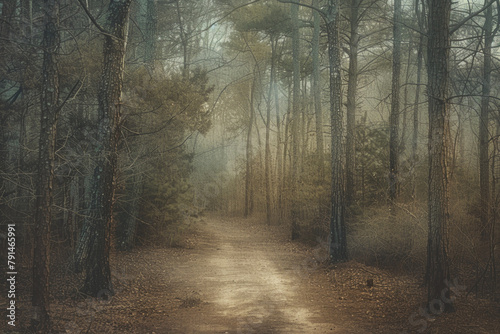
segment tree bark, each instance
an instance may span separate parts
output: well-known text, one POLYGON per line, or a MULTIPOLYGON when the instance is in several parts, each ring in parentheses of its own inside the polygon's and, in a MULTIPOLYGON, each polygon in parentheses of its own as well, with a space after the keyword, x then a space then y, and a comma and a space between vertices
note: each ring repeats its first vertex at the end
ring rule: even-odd
POLYGON ((428 25, 428 42, 427 46, 428 58, 427 70, 428 74, 428 87, 429 137, 428 147, 429 155, 428 212, 428 234, 426 280, 428 291, 427 296, 429 308, 433 313, 439 314, 454 307, 447 284, 450 278, 448 258, 448 242, 447 238, 449 218, 448 205, 448 168, 447 153, 449 142, 449 104, 448 97, 450 37, 449 27, 451 7, 451 0, 430 0, 429 4, 428 25))
POLYGON ((83 293, 96 297, 105 297, 113 294, 109 262, 110 242, 110 233, 113 216, 114 196, 116 183, 117 149, 120 135, 121 113, 121 98, 129 12, 131 0, 120 1, 111 0, 108 9, 108 33, 104 37, 104 54, 103 67, 98 98, 98 144, 97 161, 92 180, 89 213, 84 223, 83 230, 81 235, 89 240, 87 254, 85 283, 82 288, 83 293))
POLYGON ((189 42, 188 37, 184 23, 184 20, 182 16, 180 4, 180 0, 176 0, 176 5, 177 17, 180 31, 179 35, 181 42, 183 53, 183 73, 184 77, 188 78, 189 76, 190 59, 189 48, 189 42))
POLYGON ((483 62, 483 72, 481 105, 479 125, 479 159, 480 193, 480 215, 482 235, 483 237, 487 236, 490 214, 490 187, 489 162, 489 143, 490 135, 488 130, 489 118, 489 111, 491 84, 491 51, 494 34, 492 34, 493 16, 493 11, 492 6, 488 6, 485 12, 485 22, 483 28, 484 33, 483 62))
POLYGON ((397 197, 399 189, 398 170, 399 166, 399 124, 400 102, 400 83, 401 61, 401 0, 394 0, 393 31, 393 50, 392 73, 392 93, 390 119, 390 136, 389 151, 390 155, 389 160, 389 197, 391 201, 394 201, 397 197))
POLYGON ((424 36, 420 35, 419 39, 419 43, 417 53, 417 74, 415 96, 413 111, 413 125, 412 142, 411 165, 412 189, 412 197, 415 201, 417 196, 416 185, 416 172, 418 156, 418 142, 419 120, 419 109, 421 86, 420 88, 421 83, 423 60, 423 50, 424 36))
POLYGON ((280 208, 282 208, 281 214, 281 218, 285 218, 288 211, 289 195, 291 192, 290 187, 291 189, 290 182, 291 184, 290 176, 288 171, 291 167, 289 142, 290 134, 291 113, 292 106, 291 102, 292 88, 291 83, 288 83, 288 98, 287 109, 285 117, 285 123, 283 137, 284 142, 283 145, 283 151, 282 180, 281 189, 278 200, 280 208))
POLYGON ((291 214, 291 234, 292 240, 298 238, 299 234, 299 225, 298 221, 299 217, 299 213, 297 205, 295 205, 298 188, 299 166, 299 148, 300 142, 299 133, 300 111, 300 51, 299 28, 298 21, 299 5, 295 4, 291 4, 291 18, 293 23, 292 38, 293 75, 292 111, 291 128, 292 147, 291 168, 291 186, 290 197, 292 201, 291 214))
POLYGON ((340 51, 339 28, 339 4, 338 0, 329 0, 327 11, 327 26, 328 46, 330 73, 330 97, 331 131, 332 177, 330 232, 330 240, 329 251, 330 261, 334 263, 347 260, 347 250, 345 216, 345 192, 344 159, 345 149, 343 145, 343 123, 341 81, 341 64, 340 51))
POLYGON ((152 69, 154 66, 154 61, 156 53, 157 26, 158 21, 157 12, 157 0, 147 0, 146 9, 146 17, 145 42, 144 63, 152 69))
POLYGON ((245 187, 245 206, 244 217, 248 217, 251 213, 252 209, 252 183, 251 185, 252 177, 252 170, 251 166, 252 162, 252 131, 255 111, 254 110, 254 104, 256 80, 255 76, 257 75, 254 70, 254 78, 251 84, 249 102, 249 121, 247 130, 246 149, 246 164, 245 187))
POLYGON ((44 32, 42 44, 43 49, 42 80, 40 101, 41 105, 41 115, 38 164, 38 179, 36 191, 36 202, 34 218, 35 231, 34 236, 33 271, 33 288, 32 305, 34 309, 32 317, 32 329, 38 333, 48 333, 51 329, 49 313, 50 248, 52 193, 54 174, 55 146, 58 102, 59 96, 59 82, 57 66, 57 50, 59 46, 59 33, 58 29, 59 19, 59 2, 55 0, 45 0, 43 4, 44 16, 44 32))
POLYGON ((346 205, 348 206, 353 203, 355 195, 355 184, 354 180, 355 166, 355 127, 356 101, 358 78, 358 57, 359 35, 358 31, 359 23, 359 10, 360 0, 351 0, 350 15, 350 30, 349 53, 348 85, 347 94, 347 105, 346 140, 346 205))
MULTIPOLYGON (((315 112, 316 138, 316 155, 317 153, 319 179, 323 181, 325 172, 324 163, 324 152, 323 129, 323 120, 321 100, 320 68, 319 50, 320 28, 320 17, 318 11, 313 9, 313 26, 314 28, 312 42, 312 63, 313 71, 312 90, 315 112)), ((313 7, 318 7, 318 0, 313 0, 313 7)))
POLYGON ((271 218, 272 214, 271 209, 271 170, 271 159, 270 138, 271 116, 271 110, 272 98, 274 89, 275 77, 275 55, 274 38, 272 37, 270 38, 271 46, 271 55, 270 78, 268 96, 266 104, 266 122, 265 145, 265 180, 266 202, 266 221, 269 226, 271 223, 271 218))
MULTIPOLYGON (((277 143, 276 156, 277 163, 276 164, 276 176, 277 182, 276 189, 278 193, 277 196, 277 209, 279 213, 279 221, 281 224, 282 213, 283 207, 282 198, 283 172, 282 139, 281 123, 280 110, 278 90, 278 85, 274 84, 273 89, 275 103, 275 107, 277 130, 276 139, 277 143)), ((273 50, 272 52, 276 58, 277 41, 272 45, 273 50)), ((276 71, 276 68, 273 70, 276 71)))

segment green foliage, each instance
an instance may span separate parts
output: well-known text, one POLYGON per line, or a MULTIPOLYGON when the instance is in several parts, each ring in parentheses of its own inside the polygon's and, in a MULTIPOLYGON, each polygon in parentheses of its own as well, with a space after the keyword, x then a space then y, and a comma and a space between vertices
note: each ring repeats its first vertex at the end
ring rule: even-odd
POLYGON ((356 128, 356 173, 358 176, 358 192, 357 197, 365 204, 377 202, 386 198, 388 181, 388 168, 389 154, 389 132, 387 127, 375 127, 367 126, 365 122, 360 122, 356 128))
MULTIPOLYGON (((135 193, 139 197, 138 206, 135 211, 140 222, 138 231, 140 239, 161 241, 165 241, 164 234, 168 226, 182 221, 182 207, 193 199, 190 191, 189 176, 192 170, 192 154, 188 153, 184 144, 195 132, 206 133, 211 126, 207 101, 212 90, 205 72, 198 70, 193 71, 188 78, 180 74, 148 73, 144 68, 140 67, 130 72, 126 80, 126 114, 124 127, 127 131, 126 148, 136 156, 129 155, 123 170, 127 170, 128 178, 139 175, 142 182, 142 188, 139 192, 132 189, 136 184, 128 187, 126 196, 131 196, 135 193)), ((125 204, 132 201, 123 200, 125 204)))
POLYGON ((250 31, 261 32, 267 35, 276 37, 280 35, 286 35, 291 31, 292 23, 290 17, 289 8, 275 2, 265 1, 253 6, 249 6, 245 11, 236 12, 232 17, 236 30, 241 31, 250 31))

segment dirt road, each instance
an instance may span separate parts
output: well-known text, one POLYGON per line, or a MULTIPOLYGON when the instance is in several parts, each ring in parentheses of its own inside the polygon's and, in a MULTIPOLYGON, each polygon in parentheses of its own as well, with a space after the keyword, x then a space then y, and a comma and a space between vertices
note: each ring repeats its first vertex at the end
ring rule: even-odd
MULTIPOLYGON (((464 296, 457 298, 457 312, 431 318, 422 313, 422 301, 425 297, 425 289, 420 287, 418 278, 400 275, 375 267, 370 267, 354 261, 327 267, 317 264, 327 257, 325 244, 319 243, 311 248, 289 241, 288 229, 265 225, 257 219, 209 217, 199 218, 179 240, 182 247, 170 248, 148 246, 125 252, 113 253, 111 260, 115 294, 111 299, 99 300, 88 298, 78 293, 81 277, 67 269, 68 263, 59 259, 52 273, 51 290, 51 315, 55 333, 77 334, 92 333, 157 334, 284 333, 400 334, 422 332, 435 334, 478 333, 499 333, 500 308, 493 302, 464 296), (373 279, 374 286, 367 286, 367 279, 373 279)), ((19 326, 7 333, 16 334, 27 333, 31 303, 25 288, 19 300, 19 326)))
POLYGON ((193 250, 175 259, 170 268, 169 283, 176 290, 183 307, 169 317, 169 323, 162 329, 170 333, 361 333, 360 329, 348 328, 339 319, 335 320, 335 304, 324 300, 320 287, 311 285, 308 278, 315 266, 300 252, 294 252, 292 244, 284 242, 285 237, 275 230, 269 230, 263 226, 252 226, 249 221, 238 219, 207 218, 198 224, 199 236, 196 246, 193 250))
MULTIPOLYGON (((288 333, 396 334, 421 332, 445 334, 466 333, 498 333, 500 309, 494 303, 478 299, 457 298, 457 312, 429 318, 419 314, 426 290, 418 286, 419 279, 399 275, 352 261, 328 267, 317 264, 326 258, 326 245, 320 243, 310 249, 297 242, 289 242, 288 229, 265 225, 256 219, 208 217, 197 220, 190 229, 193 233, 183 234, 181 248, 144 247, 128 252, 115 253, 111 259, 115 294, 110 300, 86 299, 76 293, 78 278, 60 266, 61 271, 55 273, 51 287, 54 298, 51 308, 54 324, 54 333, 81 334, 85 333, 170 334, 188 334, 255 333, 259 334, 288 333), (367 287, 368 278, 374 279, 374 287, 367 287)), ((21 323, 28 323, 29 299, 20 307, 21 323)))

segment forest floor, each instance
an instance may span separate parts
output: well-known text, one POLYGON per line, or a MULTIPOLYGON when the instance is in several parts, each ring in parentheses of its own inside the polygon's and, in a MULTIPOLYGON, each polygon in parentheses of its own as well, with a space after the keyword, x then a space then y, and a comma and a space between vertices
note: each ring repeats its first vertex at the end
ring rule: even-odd
MULTIPOLYGON (((194 222, 178 248, 140 248, 130 252, 114 253, 112 260, 115 295, 108 301, 98 301, 78 297, 75 277, 61 266, 60 271, 53 272, 51 311, 55 333, 136 333, 140 334, 189 333, 371 333, 435 333, 500 333, 500 304, 475 298, 459 292, 456 302, 456 312, 433 317, 423 312, 420 305, 425 298, 425 292, 417 278, 399 275, 352 261, 335 266, 325 265, 327 255, 326 244, 319 242, 316 247, 308 247, 300 243, 290 241, 286 227, 267 226, 255 219, 226 218, 207 216, 194 222), (367 280, 373 280, 373 287, 367 285, 367 280)), ((20 312, 24 319, 28 312, 20 312)))

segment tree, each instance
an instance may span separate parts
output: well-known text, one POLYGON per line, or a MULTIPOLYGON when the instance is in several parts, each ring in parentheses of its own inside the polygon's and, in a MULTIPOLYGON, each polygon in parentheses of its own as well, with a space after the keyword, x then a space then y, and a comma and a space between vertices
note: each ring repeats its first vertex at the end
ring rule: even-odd
MULTIPOLYGON (((299 4, 317 11, 326 23, 326 27, 328 44, 329 68, 329 80, 331 128, 331 156, 332 162, 330 209, 331 207, 329 242, 329 254, 331 262, 341 262, 347 260, 347 249, 345 211, 345 178, 344 174, 345 152, 343 133, 342 91, 341 72, 341 60, 339 32, 339 25, 340 9, 338 0, 329 0, 325 8, 321 9, 304 4, 299 4)), ((280 2, 298 5, 298 2, 279 0, 280 2)))
POLYGON ((347 260, 347 250, 345 212, 345 185, 344 170, 345 148, 343 142, 343 122, 342 103, 341 80, 341 65, 339 31, 339 0, 329 0, 326 13, 326 21, 328 41, 329 64, 330 70, 330 100, 331 128, 332 174, 332 181, 330 229, 330 246, 329 250, 331 262, 340 262, 347 260))
MULTIPOLYGON (((479 158, 480 194, 480 217, 481 221, 482 235, 486 236, 486 231, 490 222, 490 211, 491 203, 490 196, 489 149, 490 135, 488 126, 489 124, 490 103, 492 60, 492 45, 494 37, 497 31, 493 31, 493 9, 490 4, 485 11, 485 20, 483 28, 484 37, 483 54, 482 93, 481 100, 479 126, 479 158)), ((487 0, 484 4, 487 5, 487 0)))
POLYGON ((292 33, 292 63, 293 67, 292 82, 292 108, 291 131, 292 142, 291 157, 291 174, 290 172, 292 206, 291 209, 291 234, 293 240, 299 236, 299 226, 298 217, 299 213, 297 205, 292 201, 295 201, 298 191, 299 163, 299 130, 300 108, 300 52, 299 19, 299 5, 292 2, 291 9, 292 33))
POLYGON ((398 171, 399 149, 399 124, 400 102, 400 83, 401 61, 401 0, 394 0, 393 29, 393 49, 392 72, 393 77, 392 82, 391 108, 390 117, 390 138, 389 149, 390 153, 389 162, 389 197, 392 202, 396 199, 399 189, 398 171))
POLYGON ((157 27, 158 23, 157 10, 157 0, 147 0, 146 7, 145 47, 144 57, 144 61, 150 68, 154 68, 154 62, 156 54, 157 42, 157 27))
MULTIPOLYGON (((85 260, 86 277, 81 292, 96 297, 113 294, 109 261, 111 224, 113 217, 113 211, 117 162, 117 148, 120 135, 121 113, 121 96, 123 80, 124 61, 126 46, 129 9, 132 0, 117 1, 111 0, 108 7, 107 20, 107 29, 102 28, 92 17, 93 22, 104 35, 103 62, 98 100, 98 108, 97 139, 98 145, 96 157, 96 163, 91 183, 89 213, 83 224, 77 257, 85 260)), ((79 0, 83 7, 88 12, 83 2, 79 0)))
MULTIPOLYGON (((260 60, 260 71, 265 72, 269 67, 269 76, 268 95, 266 101, 266 116, 262 117, 266 127, 265 136, 265 154, 264 161, 265 177, 266 215, 267 224, 271 224, 272 212, 271 169, 272 165, 271 148, 271 125, 272 102, 274 97, 276 107, 278 147, 277 158, 278 171, 281 169, 280 126, 278 107, 278 98, 275 93, 277 89, 277 82, 276 75, 278 63, 278 42, 290 26, 290 21, 289 14, 285 11, 281 5, 267 1, 254 6, 243 15, 234 17, 234 22, 236 27, 239 31, 254 32, 263 40, 268 39, 270 46, 270 58, 268 62, 260 60)), ((278 174, 278 180, 282 180, 278 174)))
POLYGON ((428 232, 426 282, 428 288, 427 295, 428 307, 435 313, 441 313, 446 310, 452 310, 452 302, 447 284, 450 278, 448 255, 448 243, 447 239, 449 219, 448 204, 448 168, 447 153, 449 142, 449 105, 448 94, 450 39, 450 24, 451 0, 430 0, 428 10, 428 28, 427 59, 428 93, 429 135, 428 141, 429 167, 428 200, 428 232))
POLYGON ((44 0, 43 6, 44 14, 44 29, 42 45, 43 49, 42 80, 40 100, 41 110, 38 167, 38 178, 36 190, 35 223, 33 265, 33 291, 32 304, 34 308, 32 323, 33 331, 41 333, 50 332, 49 306, 50 242, 50 235, 52 204, 52 193, 54 174, 55 146, 56 136, 57 114, 59 106, 59 80, 57 68, 57 51, 59 47, 59 34, 58 30, 59 12, 59 0, 44 0))
POLYGON ((357 88, 358 84, 358 58, 359 36, 358 27, 359 29, 359 7, 363 0, 351 0, 350 13, 349 19, 350 23, 349 49, 348 53, 349 57, 348 80, 347 98, 346 107, 347 120, 346 129, 346 202, 348 206, 353 203, 355 191, 354 186, 355 156, 355 125, 357 88))
MULTIPOLYGON (((424 34, 420 33, 417 50, 417 72, 415 96, 413 111, 413 126, 412 141, 411 164, 412 190, 412 196, 415 201, 416 199, 416 170, 417 160, 418 142, 419 120, 419 107, 422 76, 423 57, 424 39, 424 34)), ((425 6, 425 1, 421 1, 421 7, 419 7, 419 0, 415 4, 415 15, 419 24, 420 29, 424 32, 425 6)))
POLYGON ((255 115, 255 106, 256 82, 257 78, 256 73, 257 64, 255 64, 254 75, 251 83, 249 99, 249 118, 247 130, 246 145, 246 162, 245 185, 245 207, 244 216, 247 217, 252 214, 253 205, 252 176, 252 160, 253 156, 252 151, 252 131, 255 115))

